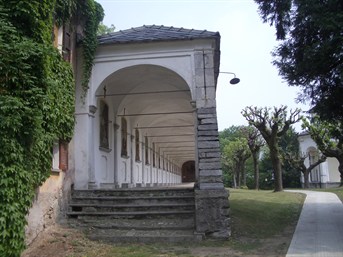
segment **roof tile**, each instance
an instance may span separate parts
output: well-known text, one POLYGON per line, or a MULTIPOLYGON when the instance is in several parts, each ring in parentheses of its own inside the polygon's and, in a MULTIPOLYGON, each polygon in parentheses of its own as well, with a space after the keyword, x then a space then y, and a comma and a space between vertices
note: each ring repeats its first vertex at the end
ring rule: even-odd
POLYGON ((134 43, 148 42, 155 41, 166 41, 185 40, 189 40, 205 38, 214 38, 216 39, 221 38, 219 32, 212 32, 205 30, 186 29, 181 27, 182 28, 169 27, 161 25, 142 25, 144 26, 119 31, 106 34, 98 37, 99 44, 103 45, 106 44, 134 43))

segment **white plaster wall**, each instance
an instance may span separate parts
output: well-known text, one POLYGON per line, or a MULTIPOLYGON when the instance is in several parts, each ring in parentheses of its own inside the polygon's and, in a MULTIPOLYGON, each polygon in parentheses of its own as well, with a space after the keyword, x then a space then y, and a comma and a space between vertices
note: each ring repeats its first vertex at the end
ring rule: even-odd
MULTIPOLYGON (((338 162, 336 158, 332 158, 328 157, 326 161, 320 164, 320 168, 322 176, 322 181, 323 183, 332 182, 340 182, 340 175, 338 171, 338 162)), ((308 135, 302 135, 298 138, 300 145, 300 149, 301 153, 306 153, 309 149, 313 148, 318 149, 316 144, 311 137, 307 134, 308 135)), ((309 160, 308 157, 305 161, 305 164, 308 168, 309 164, 309 160)), ((303 177, 302 180, 303 182, 303 177)))
POLYGON ((340 173, 338 171, 339 162, 338 161, 336 158, 328 158, 327 160, 327 164, 329 172, 329 174, 331 182, 340 182, 340 173))
POLYGON ((60 212, 59 201, 62 195, 62 188, 65 175, 64 171, 51 175, 45 182, 37 191, 36 196, 31 207, 27 216, 27 225, 25 230, 26 236, 26 244, 30 244, 38 235, 41 232, 48 226, 56 223, 56 219, 60 212))

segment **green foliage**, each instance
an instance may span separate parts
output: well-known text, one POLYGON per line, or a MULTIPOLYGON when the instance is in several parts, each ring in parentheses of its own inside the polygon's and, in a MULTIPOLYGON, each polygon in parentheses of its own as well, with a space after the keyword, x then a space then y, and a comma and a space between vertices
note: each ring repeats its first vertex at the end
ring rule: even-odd
POLYGON ((51 41, 52 21, 53 21, 52 16, 53 12, 52 11, 55 4, 55 0, 47 1, 36 1, 38 0, 29 1, 23 0, 13 1, 0 0, 1 9, 5 9, 6 15, 13 25, 21 35, 29 37, 39 43, 42 43, 51 41))
POLYGON ((55 16, 54 14, 56 24, 59 26, 61 26, 65 23, 70 21, 76 11, 77 0, 56 0, 55 11, 55 16))
POLYGON ((115 27, 112 23, 110 27, 107 26, 101 22, 100 22, 97 30, 97 34, 98 36, 101 35, 109 33, 114 32, 115 28, 115 27))
POLYGON ((249 150, 247 140, 245 136, 246 126, 231 126, 223 131, 219 132, 219 137, 220 145, 222 156, 222 166, 223 170, 224 182, 225 186, 238 186, 241 182, 246 183, 247 174, 251 173, 252 167, 252 163, 248 159, 251 155, 249 150), (234 178, 236 175, 236 179, 234 178))
POLYGON ((303 92, 297 100, 301 101, 308 100, 313 106, 312 111, 320 116, 321 119, 329 121, 333 123, 343 120, 343 74, 343 64, 342 60, 343 44, 342 30, 343 24, 343 2, 340 0, 329 0, 325 1, 319 0, 272 0, 268 1, 262 0, 254 0, 258 4, 261 16, 264 22, 269 22, 276 27, 276 35, 282 42, 273 53, 274 58, 274 64, 278 67, 280 75, 288 82, 290 86, 299 86, 303 92))
POLYGON ((311 137, 316 143, 319 149, 325 156, 329 157, 333 157, 337 159, 339 163, 338 169, 341 175, 341 185, 343 185, 343 125, 342 121, 340 121, 333 123, 321 120, 320 120, 318 116, 313 116, 310 120, 303 118, 303 128, 306 128, 311 136, 311 137))
POLYGON ((293 163, 287 160, 285 157, 286 154, 293 156, 298 156, 300 152, 299 148, 298 133, 297 134, 293 127, 289 127, 291 128, 285 133, 283 137, 281 137, 279 144, 281 150, 283 162, 282 165, 282 170, 283 174, 282 175, 283 183, 284 187, 293 188, 297 188, 301 186, 300 181, 301 172, 298 166, 293 165, 293 163))
POLYGON ((70 139, 73 133, 74 121, 74 82, 70 64, 64 61, 57 49, 53 48, 51 41, 52 21, 52 14, 54 10, 54 1, 4 1, 0 2, 0 82, 0 206, 0 256, 19 256, 25 245, 24 241, 26 220, 25 218, 31 205, 34 196, 35 188, 43 183, 50 173, 52 155, 51 152, 54 139, 70 139))
POLYGON ((88 89, 88 85, 91 74, 96 49, 98 44, 97 37, 97 32, 99 24, 102 20, 104 16, 104 12, 102 6, 93 0, 78 0, 77 5, 79 12, 78 17, 81 21, 85 23, 84 32, 84 37, 82 41, 83 59, 83 74, 82 85, 84 97, 88 89))
POLYGON ((242 110, 242 114, 250 124, 259 130, 267 145, 269 149, 269 154, 273 169, 274 175, 275 187, 275 191, 283 191, 282 176, 282 171, 281 167, 282 163, 282 155, 280 151, 280 140, 286 133, 289 129, 291 125, 297 122, 302 118, 300 114, 301 110, 297 109, 293 111, 291 110, 288 116, 287 106, 275 107, 273 109, 265 107, 265 108, 252 107, 250 106, 242 110))

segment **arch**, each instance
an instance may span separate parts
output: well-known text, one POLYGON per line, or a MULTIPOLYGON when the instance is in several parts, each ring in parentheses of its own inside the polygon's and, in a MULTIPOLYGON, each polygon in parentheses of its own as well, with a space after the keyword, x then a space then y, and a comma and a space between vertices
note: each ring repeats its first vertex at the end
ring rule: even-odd
MULTIPOLYGON (((194 129, 195 123, 190 88, 184 79, 175 72, 160 66, 154 65, 135 65, 115 72, 107 79, 103 82, 101 87, 98 87, 97 96, 105 98, 110 103, 114 113, 117 118, 125 117, 127 124, 127 133, 134 135, 148 135, 152 137, 150 142, 155 144, 156 149, 158 152, 156 167, 163 169, 165 168, 164 158, 170 158, 181 166, 185 160, 178 156, 179 161, 175 161, 175 158, 163 154, 167 148, 171 149, 171 147, 182 140, 186 142, 187 146, 192 147, 193 155, 195 159, 195 142, 194 129), (181 135, 179 137, 169 138, 162 138, 163 133, 166 135, 177 134, 181 135), (164 127, 170 126, 170 129, 165 128, 157 130, 151 130, 150 127, 164 127)), ((139 147, 136 147, 136 151, 139 151, 139 147)), ((177 148, 171 151, 177 151, 177 148)))
POLYGON ((182 183, 189 182, 195 182, 195 162, 194 160, 191 160, 184 162, 182 166, 182 183))
POLYGON ((144 84, 144 81, 160 81, 161 79, 169 84, 175 88, 189 90, 192 94, 192 89, 190 85, 180 73, 175 71, 168 67, 161 65, 146 64, 132 65, 128 64, 127 66, 112 71, 109 75, 105 76, 99 84, 95 85, 94 92, 96 97, 103 96, 105 88, 106 95, 112 95, 114 87, 112 89, 107 85, 115 85, 120 88, 118 93, 123 93, 123 94, 131 92, 138 86, 144 84), (124 87, 121 85, 125 85, 124 87))

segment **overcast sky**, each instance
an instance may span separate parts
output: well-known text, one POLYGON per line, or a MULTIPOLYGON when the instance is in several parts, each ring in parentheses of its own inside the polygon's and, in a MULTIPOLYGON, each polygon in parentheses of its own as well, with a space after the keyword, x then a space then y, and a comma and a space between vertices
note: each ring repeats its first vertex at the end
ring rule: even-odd
MULTIPOLYGON (((286 105, 293 109, 297 107, 303 110, 307 109, 305 105, 296 104, 295 99, 299 90, 298 88, 288 87, 278 74, 277 68, 271 64, 272 60, 271 52, 278 43, 275 39, 275 29, 267 24, 263 24, 258 14, 257 6, 253 0, 209 0, 205 1, 185 0, 97 0, 103 7, 105 11, 104 23, 108 26, 112 24, 116 27, 116 31, 144 25, 160 25, 212 31, 221 33, 221 51, 220 72, 234 72, 242 81, 235 85, 228 84, 233 75, 220 74, 217 87, 217 110, 219 131, 234 125, 246 125, 247 123, 241 114, 241 110, 247 106, 269 107, 286 105)), ((295 128, 300 131, 300 124, 295 128)))

